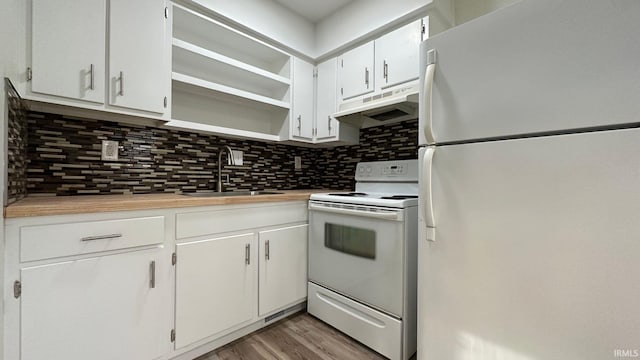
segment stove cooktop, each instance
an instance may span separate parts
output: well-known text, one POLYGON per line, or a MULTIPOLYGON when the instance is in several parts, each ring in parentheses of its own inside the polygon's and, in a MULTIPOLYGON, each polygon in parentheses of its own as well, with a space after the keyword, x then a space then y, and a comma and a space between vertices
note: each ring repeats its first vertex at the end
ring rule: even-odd
POLYGON ((334 193, 329 193, 315 194, 311 195, 311 200, 317 200, 362 205, 381 206, 401 208, 413 206, 417 206, 418 195, 408 194, 371 193, 361 192, 336 192, 334 193))
POLYGON ((383 161, 373 162, 361 162, 357 164, 355 177, 356 182, 354 191, 338 191, 311 195, 311 200, 331 202, 347 204, 373 206, 399 208, 418 206, 418 162, 416 158, 412 160, 383 161))

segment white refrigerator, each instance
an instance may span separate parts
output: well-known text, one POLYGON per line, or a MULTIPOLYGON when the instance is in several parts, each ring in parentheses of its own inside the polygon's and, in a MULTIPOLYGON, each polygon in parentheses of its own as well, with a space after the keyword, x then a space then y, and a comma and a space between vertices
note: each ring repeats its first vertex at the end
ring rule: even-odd
POLYGON ((640 0, 523 0, 515 4, 432 37, 421 47, 420 146, 421 172, 419 216, 418 321, 418 360, 598 360, 640 356, 640 0))

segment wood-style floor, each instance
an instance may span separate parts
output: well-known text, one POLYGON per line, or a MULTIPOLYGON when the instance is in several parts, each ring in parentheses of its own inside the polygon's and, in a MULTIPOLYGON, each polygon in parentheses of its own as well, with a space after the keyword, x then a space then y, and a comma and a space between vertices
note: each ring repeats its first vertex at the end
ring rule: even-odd
POLYGON ((317 360, 386 359, 349 337, 306 313, 299 313, 244 337, 196 359, 199 360, 317 360))

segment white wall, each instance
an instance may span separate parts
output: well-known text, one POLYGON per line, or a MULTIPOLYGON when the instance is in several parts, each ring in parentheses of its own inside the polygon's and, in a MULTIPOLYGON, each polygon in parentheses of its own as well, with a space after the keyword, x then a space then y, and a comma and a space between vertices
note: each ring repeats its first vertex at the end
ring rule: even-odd
POLYGON ((283 6, 271 0, 192 0, 197 4, 212 10, 235 23, 245 30, 259 35, 262 34, 282 44, 291 51, 307 57, 312 57, 315 52, 315 43, 314 24, 283 6))
POLYGON ((509 5, 518 1, 519 0, 454 0, 455 8, 455 20, 456 24, 461 24, 468 21, 501 8, 509 5))
POLYGON ((435 1, 431 0, 356 0, 330 16, 320 21, 316 26, 316 50, 315 57, 325 57, 330 54, 335 55, 336 49, 341 50, 373 34, 397 25, 411 17, 417 18, 417 14, 426 14, 426 10, 435 1))

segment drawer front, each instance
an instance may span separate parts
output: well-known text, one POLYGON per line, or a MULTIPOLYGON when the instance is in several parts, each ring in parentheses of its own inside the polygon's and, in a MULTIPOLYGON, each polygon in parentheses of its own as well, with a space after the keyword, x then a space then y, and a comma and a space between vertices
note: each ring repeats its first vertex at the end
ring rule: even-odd
POLYGON ((301 202, 299 203, 275 206, 218 210, 177 214, 176 219, 176 236, 178 239, 250 229, 299 222, 308 222, 308 217, 307 202, 301 202))
POLYGON ((25 226, 20 229, 20 258, 21 262, 84 254, 164 243, 164 216, 152 217, 61 224, 33 226, 25 226))
POLYGON ((402 354, 402 325, 401 321, 370 308, 334 292, 309 282, 308 287, 308 313, 320 319, 364 344, 388 358, 396 360, 408 358, 402 354))

